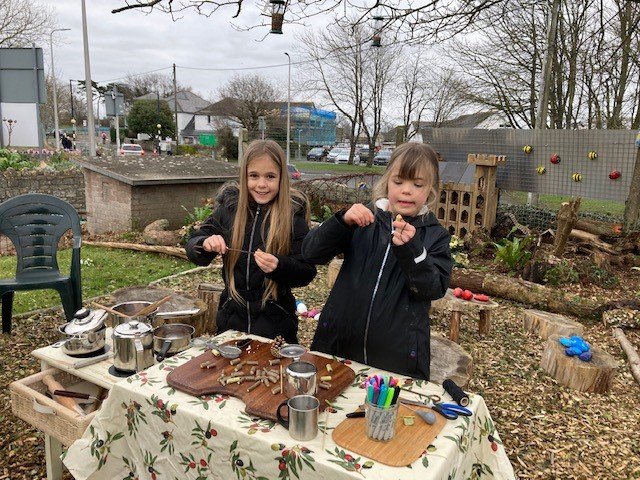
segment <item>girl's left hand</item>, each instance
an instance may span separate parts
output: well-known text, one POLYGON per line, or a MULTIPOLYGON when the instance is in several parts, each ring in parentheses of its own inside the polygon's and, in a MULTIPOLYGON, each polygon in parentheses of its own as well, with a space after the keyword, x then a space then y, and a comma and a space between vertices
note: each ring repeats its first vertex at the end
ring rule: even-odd
POLYGON ((274 271, 277 267, 279 262, 277 257, 271 254, 262 251, 259 249, 254 252, 254 258, 257 264, 262 271, 266 273, 270 273, 274 271))
POLYGON ((414 237, 416 230, 414 226, 409 223, 405 222, 399 215, 400 219, 395 220, 393 223, 394 230, 393 234, 392 239, 393 244, 397 246, 403 245, 410 241, 414 237))

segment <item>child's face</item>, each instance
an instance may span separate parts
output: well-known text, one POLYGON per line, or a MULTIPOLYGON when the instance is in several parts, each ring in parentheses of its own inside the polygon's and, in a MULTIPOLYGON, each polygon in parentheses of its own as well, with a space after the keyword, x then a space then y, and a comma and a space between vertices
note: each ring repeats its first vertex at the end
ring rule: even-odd
POLYGON ((249 193, 256 203, 263 205, 271 202, 277 195, 279 191, 280 177, 280 168, 269 156, 265 154, 250 161, 247 167, 247 183, 249 193))
POLYGON ((395 215, 399 214, 403 216, 416 216, 426 202, 429 194, 430 188, 425 178, 418 177, 410 180, 401 178, 394 172, 389 179, 387 187, 388 191, 389 209, 395 215))

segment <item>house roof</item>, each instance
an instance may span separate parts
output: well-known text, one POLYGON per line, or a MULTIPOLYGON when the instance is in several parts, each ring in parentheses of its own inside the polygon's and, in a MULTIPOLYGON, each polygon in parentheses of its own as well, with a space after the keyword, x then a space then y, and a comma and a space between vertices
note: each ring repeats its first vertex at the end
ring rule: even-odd
MULTIPOLYGON (((207 107, 212 104, 206 100, 192 92, 188 91, 178 91, 176 96, 177 106, 177 113, 187 113, 194 114, 207 107)), ((149 93, 135 98, 135 100, 157 100, 157 93, 149 93)), ((172 95, 159 99, 167 102, 171 110, 174 111, 174 96, 172 95)))

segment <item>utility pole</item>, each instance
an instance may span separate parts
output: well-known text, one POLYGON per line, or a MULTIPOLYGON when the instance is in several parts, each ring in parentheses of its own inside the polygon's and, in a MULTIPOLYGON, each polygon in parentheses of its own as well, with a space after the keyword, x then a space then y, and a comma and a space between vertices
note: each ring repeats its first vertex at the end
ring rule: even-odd
POLYGON ((177 98, 177 87, 176 70, 176 66, 174 62, 173 67, 173 77, 174 99, 174 114, 175 128, 176 150, 176 154, 179 143, 179 134, 178 121, 177 98))
POLYGON ((95 130, 93 108, 93 101, 91 77, 89 51, 87 25, 85 0, 81 0, 83 35, 84 58, 85 74, 85 82, 87 102, 87 120, 89 144, 89 153, 91 157, 96 157, 95 130))
POLYGON ((69 83, 70 96, 71 110, 71 117, 74 118, 75 118, 75 114, 74 101, 72 85, 72 81, 70 78, 69 83))
POLYGON ((53 43, 53 33, 61 31, 67 31, 71 29, 67 28, 61 28, 59 29, 53 29, 50 33, 50 44, 51 66, 53 86, 54 119, 55 137, 55 148, 56 152, 60 152, 59 118, 58 120, 57 88, 57 82, 56 78, 54 62, 53 43))

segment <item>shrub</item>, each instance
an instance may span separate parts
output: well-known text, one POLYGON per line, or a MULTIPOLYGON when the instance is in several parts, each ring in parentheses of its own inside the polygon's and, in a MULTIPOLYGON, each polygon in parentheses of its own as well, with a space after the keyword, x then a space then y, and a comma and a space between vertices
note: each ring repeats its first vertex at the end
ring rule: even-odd
POLYGON ((177 146, 177 150, 176 154, 179 155, 196 155, 198 152, 198 148, 194 145, 182 144, 177 146))
POLYGON ((28 155, 22 155, 18 153, 11 151, 7 149, 0 149, 0 171, 8 170, 6 169, 11 168, 16 170, 20 170, 34 166, 28 155))
POLYGON ((333 212, 328 205, 324 204, 311 214, 311 220, 318 222, 323 222, 333 216, 333 212))
POLYGON ((183 241, 186 241, 193 231, 197 230, 201 225, 213 212, 213 199, 207 199, 202 207, 195 207, 191 213, 183 206, 181 207, 187 212, 187 216, 185 219, 184 225, 181 229, 180 233, 183 241))
POLYGON ((525 237, 522 239, 515 237, 512 239, 504 238, 498 243, 493 243, 496 249, 495 260, 505 266, 509 272, 519 272, 531 258, 531 253, 528 249, 533 240, 532 237, 525 237))
POLYGON ((56 171, 67 170, 75 167, 75 165, 70 161, 68 153, 63 151, 52 154, 47 164, 56 171))
POLYGON ((563 284, 571 284, 579 282, 580 278, 578 272, 571 263, 564 259, 560 263, 550 268, 545 274, 545 282, 556 287, 563 284))

